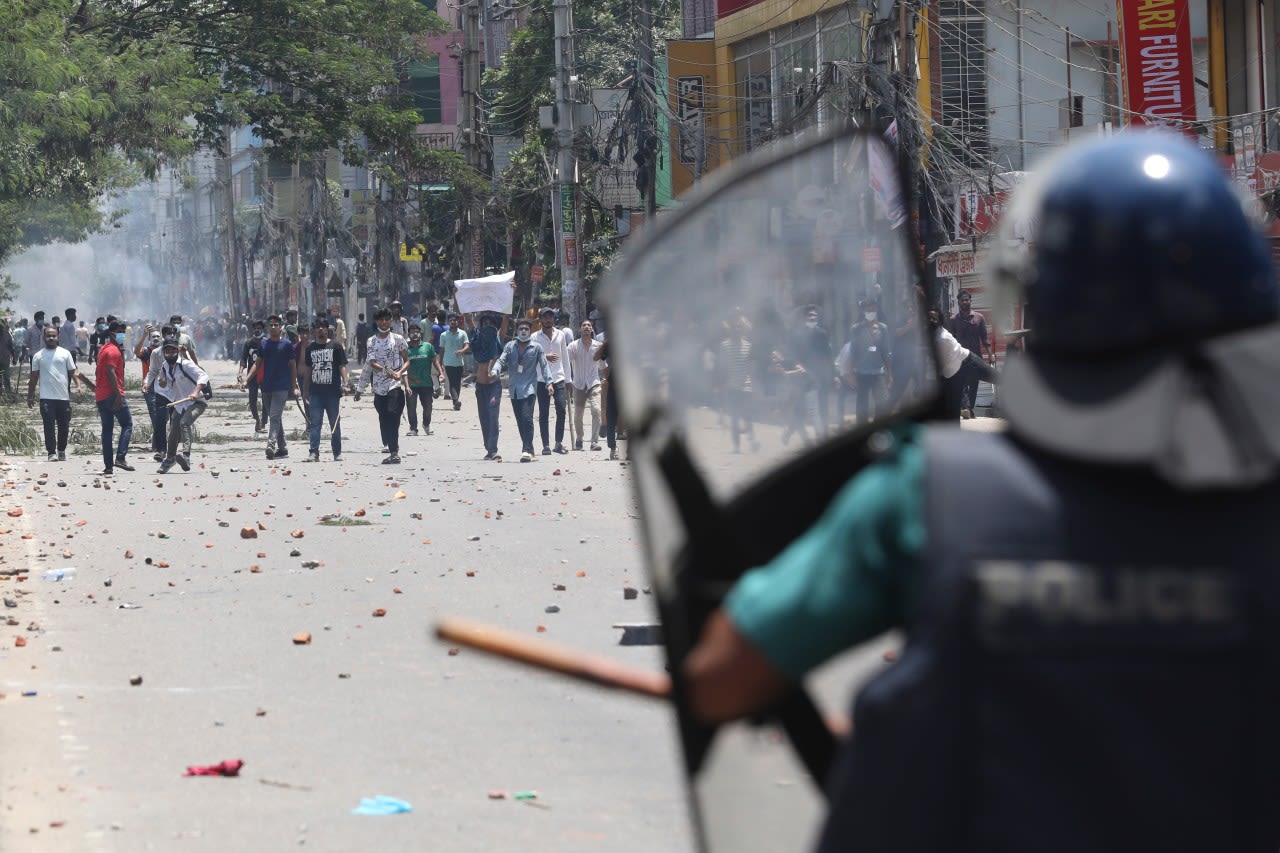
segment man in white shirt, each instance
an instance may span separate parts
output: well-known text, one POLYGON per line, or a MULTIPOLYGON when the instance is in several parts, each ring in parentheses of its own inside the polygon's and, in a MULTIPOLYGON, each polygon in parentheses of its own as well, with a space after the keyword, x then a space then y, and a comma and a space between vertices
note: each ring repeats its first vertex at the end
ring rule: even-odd
POLYGON ((584 408, 590 407, 592 425, 590 450, 600 451, 598 440, 600 425, 600 397, 601 379, 598 360, 594 356, 603 344, 594 339, 594 328, 591 321, 584 321, 581 325, 580 338, 570 343, 567 349, 567 361, 569 369, 569 378, 574 390, 574 425, 576 432, 575 450, 583 450, 583 420, 584 408))
POLYGON ((556 311, 548 306, 540 310, 540 327, 533 339, 543 349, 548 365, 547 373, 539 368, 537 395, 539 410, 539 426, 543 446, 542 455, 549 455, 553 452, 549 440, 549 419, 551 403, 553 397, 556 415, 555 442, 554 453, 568 453, 562 442, 564 436, 566 366, 568 355, 568 346, 572 339, 568 330, 554 327, 556 311))
POLYGON ((168 429, 167 451, 157 473, 167 473, 176 462, 185 471, 189 471, 194 422, 208 408, 201 389, 209 380, 207 373, 195 362, 181 355, 182 348, 178 336, 173 336, 163 341, 161 365, 158 369, 160 374, 155 383, 158 391, 166 391, 171 401, 168 429))
POLYGON ((90 339, 90 333, 83 320, 78 322, 75 332, 77 357, 87 356, 89 351, 90 339))
POLYGON ((36 389, 39 385, 39 400, 46 450, 49 461, 65 461, 71 417, 70 391, 73 382, 79 386, 82 380, 70 351, 58 345, 59 329, 51 325, 43 329, 42 347, 32 354, 27 400, 28 408, 33 407, 36 400, 36 389))
POLYGON ((405 338, 393 331, 394 319, 392 310, 380 308, 375 315, 376 333, 367 340, 365 363, 353 399, 358 402, 366 386, 372 387, 384 451, 389 454, 381 464, 400 464, 398 433, 401 416, 406 404, 406 395, 403 380, 408 370, 408 346, 405 338))
POLYGON ((938 358, 938 368, 943 386, 944 404, 948 418, 959 419, 962 413, 964 397, 964 378, 960 374, 961 367, 969 363, 976 377, 994 384, 998 379, 996 371, 962 345, 942 323, 940 311, 931 308, 928 313, 929 324, 934 333, 938 358))

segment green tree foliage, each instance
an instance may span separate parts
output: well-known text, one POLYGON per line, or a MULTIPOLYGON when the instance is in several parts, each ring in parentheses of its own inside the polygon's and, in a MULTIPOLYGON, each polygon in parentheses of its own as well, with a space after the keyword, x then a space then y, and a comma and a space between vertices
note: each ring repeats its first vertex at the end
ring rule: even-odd
POLYGON ((415 0, 0 0, 0 161, 0 260, 21 245, 79 238, 102 225, 99 199, 203 145, 217 149, 227 126, 252 125, 274 156, 291 161, 336 147, 350 163, 378 160, 411 148, 416 113, 397 87, 408 62, 423 57, 420 36, 445 31, 444 21, 415 0))
POLYGON ((212 88, 168 46, 139 43, 112 44, 97 31, 83 29, 89 9, 64 0, 0 0, 0 74, 6 82, 0 93, 0 260, 20 245, 79 239, 102 223, 99 196, 153 172, 161 158, 178 156, 190 150, 191 134, 183 119, 196 99, 209 96, 212 88))
MULTIPOLYGON (((554 256, 554 245, 542 230, 550 179, 546 163, 555 158, 553 133, 539 129, 538 107, 552 104, 555 98, 549 81, 555 72, 554 25, 551 0, 535 0, 524 29, 514 34, 501 68, 486 72, 485 86, 494 93, 489 123, 524 138, 524 146, 512 156, 512 164, 499 179, 509 221, 517 228, 526 249, 539 249, 546 256, 554 256)), ((574 3, 576 63, 575 70, 585 89, 630 85, 633 79, 639 23, 639 4, 633 0, 594 0, 574 3)), ((653 0, 655 52, 662 53, 665 39, 679 37, 679 0, 653 0)), ((604 167, 586 139, 576 140, 582 173, 587 183, 593 169, 604 167)), ((606 259, 602 255, 587 272, 588 278, 606 259)), ((600 219, 607 222, 612 211, 600 219)))

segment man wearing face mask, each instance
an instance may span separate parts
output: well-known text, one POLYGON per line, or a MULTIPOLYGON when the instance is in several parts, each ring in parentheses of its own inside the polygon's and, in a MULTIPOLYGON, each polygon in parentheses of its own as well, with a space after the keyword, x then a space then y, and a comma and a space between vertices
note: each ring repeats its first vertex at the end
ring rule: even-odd
POLYGON ((163 341, 163 364, 159 369, 163 374, 160 381, 165 382, 172 400, 168 407, 169 419, 166 452, 157 473, 163 474, 168 472, 176 462, 185 471, 189 471, 194 422, 202 415, 207 407, 201 387, 210 380, 207 373, 196 363, 182 356, 179 339, 175 336, 163 341))
POLYGON ((883 418, 887 413, 887 389, 892 380, 892 342, 887 325, 879 321, 875 299, 868 297, 860 301, 862 320, 851 327, 849 338, 849 355, 844 376, 845 380, 855 388, 857 423, 866 424, 874 417, 883 418), (876 411, 872 415, 872 402, 876 411))
POLYGON ((94 326, 90 334, 89 345, 89 361, 91 364, 95 362, 97 357, 97 353, 104 339, 109 333, 105 317, 101 317, 96 318, 94 326))
POLYGON ((283 412, 287 401, 299 394, 298 385, 297 354, 293 343, 283 333, 283 320, 277 315, 272 315, 268 320, 268 336, 259 341, 259 357, 263 367, 261 385, 264 413, 269 423, 266 455, 268 459, 287 458, 288 454, 283 423, 283 412))
POLYGON ((157 408, 154 382, 149 381, 153 353, 161 350, 162 336, 151 324, 147 324, 142 336, 135 347, 134 352, 141 364, 144 396, 152 429, 152 437, 151 444, 154 457, 157 461, 163 460, 166 447, 166 426, 169 414, 163 407, 157 408))
MULTIPOLYGON (((486 453, 484 460, 502 462, 498 449, 500 400, 502 387, 499 377, 490 370, 491 364, 502 352, 499 330, 493 317, 485 313, 480 320, 480 328, 470 346, 475 362, 475 385, 478 415, 486 453)), ((505 316, 503 322, 504 332, 507 321, 505 316)))
POLYGON ((301 371, 304 382, 304 395, 307 401, 309 428, 309 462, 318 462, 322 419, 327 418, 329 423, 331 451, 335 461, 340 461, 342 447, 340 417, 340 407, 343 391, 349 384, 347 355, 344 347, 336 340, 330 340, 330 328, 327 319, 319 319, 315 326, 315 340, 305 351, 301 371))
POLYGON ((548 376, 550 367, 542 347, 532 339, 531 321, 521 319, 516 326, 516 339, 508 343, 501 354, 492 365, 491 373, 497 378, 510 363, 509 394, 522 443, 521 463, 534 461, 534 435, 533 412, 537 397, 536 389, 539 372, 548 376))
POLYGON ((367 356, 354 398, 357 402, 366 386, 372 385, 375 409, 378 413, 381 436, 385 451, 389 454, 381 464, 401 464, 398 452, 399 423, 406 403, 404 380, 408 367, 408 353, 406 339, 392 330, 393 321, 391 309, 383 308, 375 313, 376 333, 367 341, 367 356))
POLYGON ((266 334, 264 321, 259 319, 252 322, 252 335, 245 342, 240 353, 237 383, 248 389, 249 409, 255 421, 255 433, 262 433, 265 429, 265 420, 259 409, 259 391, 262 371, 259 359, 260 345, 266 334))
POLYGON ((125 324, 117 319, 109 325, 109 338, 100 346, 96 366, 95 397, 101 421, 101 437, 104 462, 103 476, 110 476, 116 468, 126 471, 134 471, 133 467, 127 461, 127 454, 133 430, 133 424, 130 410, 125 398, 123 346, 125 338, 125 324), (114 431, 117 422, 121 428, 118 445, 113 452, 114 431))
POLYGON ((794 333, 790 356, 802 367, 807 378, 812 382, 816 398, 816 421, 813 425, 818 439, 825 437, 830 421, 829 403, 834 377, 834 357, 830 334, 820 323, 819 308, 814 304, 805 307, 803 326, 794 333))
MULTIPOLYGON (((158 462, 163 460, 167 447, 167 442, 169 415, 168 403, 172 402, 171 390, 160 368, 163 366, 163 348, 158 344, 150 350, 149 368, 143 383, 143 393, 152 392, 154 395, 155 417, 153 423, 153 436, 154 458, 158 462)), ((161 340, 178 337, 178 328, 171 324, 164 324, 160 330, 161 340)), ((180 346, 180 352, 184 357, 188 354, 180 346)))
POLYGON ((46 450, 49 461, 65 461, 71 415, 71 383, 81 384, 83 379, 76 369, 71 353, 58 345, 57 328, 44 328, 41 348, 33 354, 30 369, 27 402, 29 408, 35 405, 37 384, 40 390, 39 400, 46 450))

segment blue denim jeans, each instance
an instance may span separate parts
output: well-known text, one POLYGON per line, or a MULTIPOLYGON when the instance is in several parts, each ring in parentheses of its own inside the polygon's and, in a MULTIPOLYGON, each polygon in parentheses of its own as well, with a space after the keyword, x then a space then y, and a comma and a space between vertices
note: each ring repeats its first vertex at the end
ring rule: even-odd
POLYGON ((342 446, 341 435, 341 426, 338 420, 342 397, 340 393, 313 393, 308 400, 308 418, 310 423, 309 440, 310 453, 318 453, 322 426, 322 414, 327 418, 331 433, 331 450, 335 456, 340 454, 342 446))
POLYGON ((163 453, 167 452, 167 428, 171 410, 166 407, 168 401, 162 397, 158 397, 154 391, 145 391, 144 395, 153 432, 151 444, 153 452, 163 453))
POLYGON ((97 402, 101 423, 101 439, 105 469, 114 468, 114 459, 126 459, 127 453, 133 430, 132 416, 127 402, 123 402, 118 410, 112 409, 112 399, 97 402), (114 429, 116 421, 120 424, 121 430, 117 449, 113 448, 114 429))
POLYGON ((484 384, 477 382, 475 386, 477 402, 477 406, 485 450, 489 454, 498 454, 499 418, 499 409, 502 391, 502 382, 495 382, 484 384))
POLYGON ((532 454, 534 453, 534 410, 537 400, 536 395, 532 395, 522 398, 512 398, 511 402, 522 444, 522 452, 532 454))

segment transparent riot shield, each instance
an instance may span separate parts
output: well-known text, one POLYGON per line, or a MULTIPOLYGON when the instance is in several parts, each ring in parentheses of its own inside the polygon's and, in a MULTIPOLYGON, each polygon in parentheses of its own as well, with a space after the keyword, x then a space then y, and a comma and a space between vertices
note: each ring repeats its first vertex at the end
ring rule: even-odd
POLYGON ((936 404, 938 381, 925 313, 918 252, 911 239, 895 151, 877 134, 850 132, 826 139, 792 144, 713 175, 680 211, 661 221, 615 264, 605 285, 610 380, 617 395, 642 513, 648 560, 663 625, 695 820, 704 850, 805 850, 825 813, 820 781, 837 745, 823 718, 847 712, 847 689, 833 706, 821 707, 800 689, 765 715, 770 725, 702 726, 687 713, 677 675, 705 620, 741 572, 770 559, 818 518, 835 492, 876 455, 877 441, 887 424, 928 415, 936 404), (795 751, 763 748, 784 731, 795 751))

